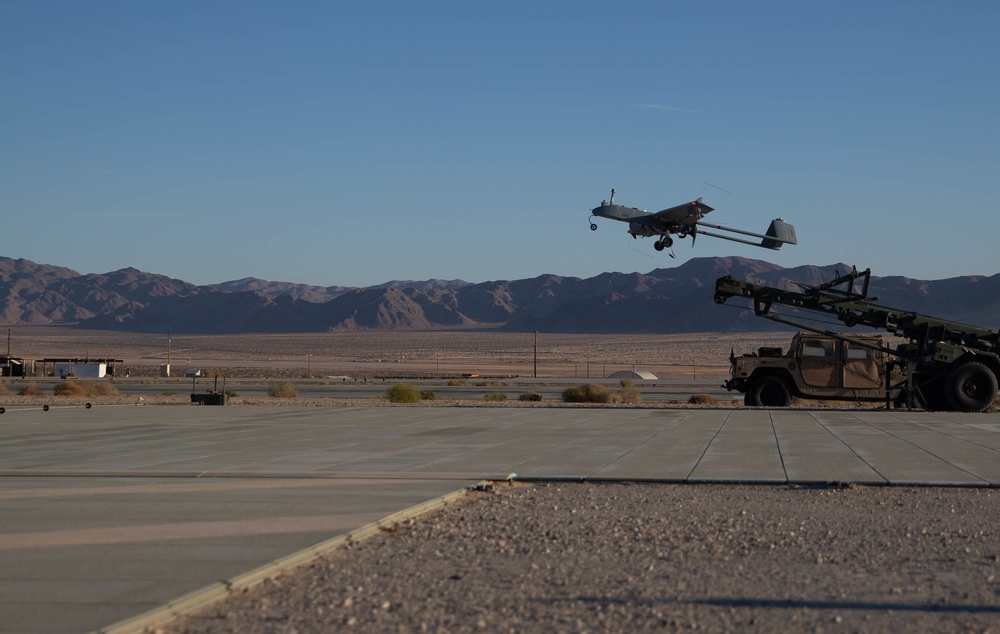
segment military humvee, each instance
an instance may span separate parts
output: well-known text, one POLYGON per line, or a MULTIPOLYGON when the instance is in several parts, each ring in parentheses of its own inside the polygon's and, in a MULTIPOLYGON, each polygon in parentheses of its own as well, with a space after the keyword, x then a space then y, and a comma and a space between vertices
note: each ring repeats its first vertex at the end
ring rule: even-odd
MULTIPOLYGON (((902 380, 892 372, 886 376, 889 355, 884 351, 819 334, 800 332, 793 337, 790 348, 784 354, 780 348, 762 347, 755 353, 738 356, 731 354, 731 377, 724 385, 726 390, 744 392, 744 403, 749 406, 781 407, 790 405, 793 397, 808 399, 839 400, 862 402, 883 401, 887 400, 887 380, 890 399, 899 395, 900 387, 891 387, 902 380)), ((875 335, 854 335, 853 338, 885 347, 882 337, 875 335)))

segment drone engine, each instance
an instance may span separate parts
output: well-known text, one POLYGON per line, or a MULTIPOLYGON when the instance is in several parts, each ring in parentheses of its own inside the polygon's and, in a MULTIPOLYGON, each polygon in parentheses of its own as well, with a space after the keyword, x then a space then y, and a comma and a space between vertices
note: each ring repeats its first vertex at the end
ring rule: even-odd
POLYGON ((628 232, 635 237, 641 236, 644 237, 649 237, 657 234, 649 227, 641 223, 630 222, 628 232))

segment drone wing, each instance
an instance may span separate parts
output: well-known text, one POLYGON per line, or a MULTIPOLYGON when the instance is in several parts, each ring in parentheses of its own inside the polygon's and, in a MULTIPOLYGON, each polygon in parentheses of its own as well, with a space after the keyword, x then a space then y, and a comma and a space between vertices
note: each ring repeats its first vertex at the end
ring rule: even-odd
POLYGON ((655 212, 652 216, 657 220, 670 223, 694 225, 702 216, 714 210, 713 208, 703 203, 701 198, 696 199, 698 200, 655 212))

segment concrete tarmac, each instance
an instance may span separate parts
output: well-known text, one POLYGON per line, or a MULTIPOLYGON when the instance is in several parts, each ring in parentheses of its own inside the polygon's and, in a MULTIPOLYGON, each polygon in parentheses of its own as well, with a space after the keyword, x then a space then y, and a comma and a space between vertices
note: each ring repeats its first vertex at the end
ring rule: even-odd
POLYGON ((680 482, 833 483, 993 486, 1000 484, 1000 415, 867 410, 412 407, 98 407, 9 409, 0 419, 0 633, 138 631, 168 614, 165 606, 178 611, 273 571, 277 560, 286 565, 374 529, 373 522, 393 523, 397 513, 460 491, 484 479, 535 478, 680 482))

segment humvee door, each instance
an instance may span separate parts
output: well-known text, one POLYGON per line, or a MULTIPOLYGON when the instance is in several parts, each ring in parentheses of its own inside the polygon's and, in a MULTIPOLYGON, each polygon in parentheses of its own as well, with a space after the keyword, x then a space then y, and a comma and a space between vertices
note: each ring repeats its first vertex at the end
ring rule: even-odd
POLYGON ((803 337, 801 340, 799 360, 803 382, 807 385, 815 387, 839 387, 839 379, 835 354, 836 340, 803 337))

